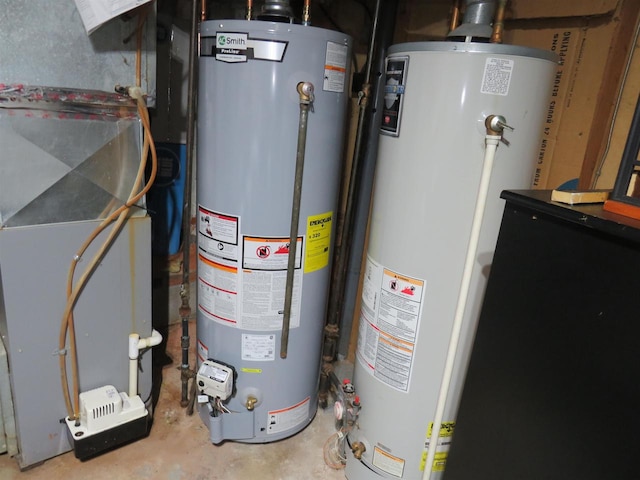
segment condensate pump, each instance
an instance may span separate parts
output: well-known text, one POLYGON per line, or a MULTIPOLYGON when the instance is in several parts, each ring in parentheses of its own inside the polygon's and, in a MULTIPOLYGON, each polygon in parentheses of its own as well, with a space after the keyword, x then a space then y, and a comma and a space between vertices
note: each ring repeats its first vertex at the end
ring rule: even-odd
POLYGON ((110 385, 80 393, 80 417, 77 421, 69 417, 65 419, 71 436, 75 457, 83 460, 88 459, 115 447, 146 436, 148 431, 148 412, 139 395, 131 396, 124 392, 118 392, 115 387, 110 385))

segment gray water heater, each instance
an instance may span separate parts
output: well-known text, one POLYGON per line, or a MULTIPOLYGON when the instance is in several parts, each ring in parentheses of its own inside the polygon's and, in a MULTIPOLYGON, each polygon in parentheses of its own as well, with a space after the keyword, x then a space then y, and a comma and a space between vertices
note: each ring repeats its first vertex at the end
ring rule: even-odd
POLYGON ((201 33, 198 114, 197 194, 198 280, 197 346, 200 415, 210 431, 211 442, 218 443, 226 439, 255 443, 271 442, 293 435, 308 425, 316 413, 322 338, 341 171, 352 40, 342 33, 302 25, 264 21, 214 20, 202 22, 201 33), (302 130, 304 167, 300 191, 297 235, 291 236, 296 168, 302 130), (290 325, 285 358, 282 358, 283 322, 288 271, 290 280, 290 325), (300 83, 312 84, 313 89, 305 125, 302 129, 300 83), (295 237, 295 262, 288 266, 291 239, 295 237))

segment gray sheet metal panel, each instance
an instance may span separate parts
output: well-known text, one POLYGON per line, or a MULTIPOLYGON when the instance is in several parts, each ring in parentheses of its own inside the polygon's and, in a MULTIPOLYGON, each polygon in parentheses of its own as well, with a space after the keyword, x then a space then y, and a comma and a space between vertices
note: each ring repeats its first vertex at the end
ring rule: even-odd
MULTIPOLYGON (((136 49, 135 34, 126 44, 122 41, 130 36, 137 26, 137 17, 127 20, 115 19, 102 26, 89 37, 86 32, 74 1, 68 0, 52 2, 48 0, 0 0, 0 66, 0 83, 15 83, 113 91, 115 84, 135 85, 136 49)), ((155 103, 156 81, 156 37, 155 15, 151 14, 145 24, 142 48, 142 89, 153 97, 150 104, 155 103)))
POLYGON ((11 456, 18 454, 15 420, 9 375, 7 353, 5 348, 0 338, 0 453, 6 453, 11 456))
MULTIPOLYGON (((70 260, 84 240, 99 224, 98 220, 0 229, 0 258, 4 307, 0 317, 0 327, 8 353, 20 454, 17 461, 24 468, 70 450, 64 426, 58 422, 66 413, 60 382, 57 354, 60 323, 65 304, 66 279, 70 260)), ((89 281, 75 308, 76 335, 78 348, 81 392, 111 383, 120 391, 128 390, 128 334, 134 331, 145 337, 151 335, 151 275, 150 218, 138 217, 130 220, 89 281)), ((144 401, 151 395, 151 352, 142 355, 139 377, 139 392, 144 401)), ((76 280, 106 236, 104 231, 87 252, 78 266, 76 280)))

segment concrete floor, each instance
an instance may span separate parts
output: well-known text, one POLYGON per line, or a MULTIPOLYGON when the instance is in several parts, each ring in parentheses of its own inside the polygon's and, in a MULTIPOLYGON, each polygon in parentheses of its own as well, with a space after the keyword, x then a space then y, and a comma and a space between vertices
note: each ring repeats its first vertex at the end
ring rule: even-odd
MULTIPOLYGON (((84 462, 77 460, 71 451, 21 472, 15 459, 5 454, 0 456, 0 480, 67 479, 117 480, 121 479, 186 480, 233 480, 237 479, 286 480, 345 480, 344 471, 332 469, 324 463, 323 446, 335 431, 333 409, 319 410, 314 419, 303 431, 287 439, 267 444, 247 444, 228 442, 216 446, 210 443, 207 429, 196 412, 190 417, 180 405, 181 387, 179 366, 181 357, 181 324, 177 314, 180 303, 180 272, 175 269, 154 266, 154 326, 167 336, 166 355, 154 353, 154 363, 160 363, 161 377, 160 391, 149 436, 140 440, 84 462)), ((190 321, 191 350, 191 366, 195 365, 195 320, 190 321)), ((195 313, 195 264, 192 265, 191 308, 195 313)), ((353 366, 343 361, 336 369, 348 376, 353 366)))
POLYGON ((179 369, 181 328, 178 323, 168 327, 167 352, 174 361, 162 369, 162 383, 150 435, 138 441, 84 462, 77 460, 71 452, 51 459, 24 472, 20 472, 16 460, 5 455, 0 455, 0 480, 58 479, 126 479, 209 480, 222 479, 227 480, 242 479, 289 480, 318 479, 328 480, 345 478, 343 470, 334 470, 326 465, 323 458, 323 445, 335 431, 332 409, 318 410, 315 419, 301 432, 291 438, 268 444, 246 444, 226 442, 218 446, 209 443, 208 431, 196 413, 190 417, 180 405, 181 389, 179 369))

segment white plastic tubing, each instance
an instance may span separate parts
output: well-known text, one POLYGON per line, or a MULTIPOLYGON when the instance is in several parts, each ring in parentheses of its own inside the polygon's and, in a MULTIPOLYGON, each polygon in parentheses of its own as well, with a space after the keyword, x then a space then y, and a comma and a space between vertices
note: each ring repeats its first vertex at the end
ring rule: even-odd
POLYGON ((429 448, 423 476, 423 480, 430 480, 442 422, 453 373, 453 369, 459 343, 463 318, 466 306, 473 268, 476 257, 481 228, 493 166, 495 155, 501 136, 497 135, 485 135, 485 151, 483 168, 476 203, 472 227, 455 314, 453 326, 442 380, 429 444, 429 448))
POLYGON ((133 397, 137 395, 138 373, 138 359, 140 350, 152 347, 160 344, 162 340, 162 335, 153 328, 151 337, 142 338, 136 333, 129 334, 129 391, 128 393, 129 397, 133 397))

